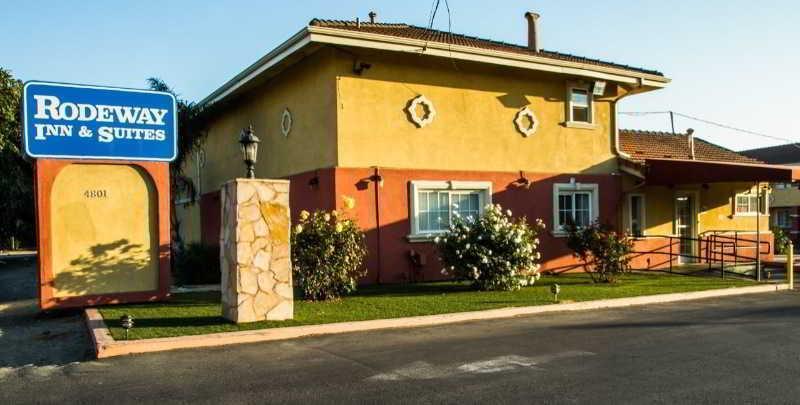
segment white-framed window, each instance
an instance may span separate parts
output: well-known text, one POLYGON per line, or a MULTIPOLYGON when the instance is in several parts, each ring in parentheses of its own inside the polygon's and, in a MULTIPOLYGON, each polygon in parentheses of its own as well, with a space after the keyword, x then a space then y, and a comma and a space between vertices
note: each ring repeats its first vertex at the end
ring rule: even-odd
MULTIPOLYGON (((734 210, 734 214, 739 216, 756 215, 758 211, 758 195, 755 193, 739 193, 735 195, 734 210)), ((760 210, 762 215, 767 215, 767 205, 765 196, 762 196, 760 210)))
POLYGON ((781 228, 792 228, 792 217, 789 209, 781 209, 779 210, 775 210, 775 216, 774 225, 781 228))
POLYGON ((645 196, 642 194, 630 194, 628 199, 629 219, 629 231, 631 235, 636 237, 643 236, 646 225, 645 214, 645 196))
POLYGON ((556 183, 553 187, 553 204, 554 224, 553 228, 556 233, 563 233, 567 224, 571 222, 580 227, 589 225, 597 219, 599 211, 599 185, 592 183, 586 184, 575 182, 572 178, 570 183, 556 183))
POLYGON ((434 181, 420 180, 410 182, 411 218, 411 232, 408 239, 425 240, 448 230, 453 217, 456 213, 465 218, 471 217, 476 218, 482 214, 484 206, 491 203, 491 197, 492 183, 487 181, 434 181))
POLYGON ((593 125, 593 98, 591 88, 588 84, 573 84, 568 85, 567 92, 568 115, 567 118, 568 123, 585 124, 593 125))

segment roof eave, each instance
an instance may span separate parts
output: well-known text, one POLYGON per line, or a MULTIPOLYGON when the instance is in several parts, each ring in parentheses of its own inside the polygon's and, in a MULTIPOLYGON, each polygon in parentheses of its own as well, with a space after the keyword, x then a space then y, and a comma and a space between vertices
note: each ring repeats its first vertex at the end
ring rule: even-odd
POLYGON ((222 100, 254 78, 276 65, 302 48, 311 43, 308 27, 305 27, 235 76, 200 101, 199 105, 204 106, 209 106, 222 100))
POLYGON ((665 87, 671 80, 667 77, 624 69, 593 64, 561 60, 539 56, 450 44, 379 34, 338 29, 329 27, 309 26, 312 42, 421 54, 458 59, 558 73, 581 76, 649 87, 660 88, 665 87))
POLYGON ((199 104, 205 107, 218 103, 252 80, 303 48, 313 43, 354 47, 429 55, 555 73, 609 81, 631 85, 641 90, 663 88, 672 80, 667 77, 624 69, 577 62, 560 60, 538 56, 419 40, 386 35, 315 26, 307 26, 208 95, 199 104))

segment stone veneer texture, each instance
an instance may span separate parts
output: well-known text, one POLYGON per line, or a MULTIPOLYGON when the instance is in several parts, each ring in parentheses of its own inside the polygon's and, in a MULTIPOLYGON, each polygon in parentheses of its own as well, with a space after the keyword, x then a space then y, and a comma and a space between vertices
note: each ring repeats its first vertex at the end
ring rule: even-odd
POLYGON ((289 238, 290 226, 289 203, 289 182, 284 180, 236 179, 224 184, 221 191, 222 213, 220 242, 222 311, 224 317, 237 323, 292 319, 293 315, 293 296, 289 238))

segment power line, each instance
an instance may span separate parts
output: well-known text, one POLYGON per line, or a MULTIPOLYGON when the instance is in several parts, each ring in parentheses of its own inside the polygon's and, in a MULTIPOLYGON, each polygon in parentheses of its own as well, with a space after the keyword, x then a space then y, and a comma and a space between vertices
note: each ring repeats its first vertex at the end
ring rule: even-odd
POLYGON ((667 114, 672 114, 691 120, 726 129, 739 132, 788 143, 789 143, 800 149, 800 145, 797 145, 798 141, 749 130, 736 127, 721 123, 674 111, 626 111, 617 113, 622 115, 637 116, 656 115, 667 114))

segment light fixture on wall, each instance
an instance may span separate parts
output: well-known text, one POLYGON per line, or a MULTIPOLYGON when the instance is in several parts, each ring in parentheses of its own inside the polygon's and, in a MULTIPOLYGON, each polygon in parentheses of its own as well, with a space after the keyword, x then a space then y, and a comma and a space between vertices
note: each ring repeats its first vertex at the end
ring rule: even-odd
POLYGON ((247 169, 246 178, 255 178, 254 168, 257 161, 258 144, 261 140, 254 134, 254 130, 251 123, 248 128, 242 130, 239 141, 243 155, 243 159, 247 169))
POLYGON ((378 173, 376 173, 369 177, 369 180, 376 183, 379 187, 383 187, 384 183, 384 179, 382 175, 378 173))
POLYGON ((320 181, 319 172, 320 171, 316 170, 313 177, 309 179, 308 184, 308 186, 312 189, 319 189, 320 181))
POLYGON ((598 80, 599 81, 595 81, 592 90, 593 95, 599 97, 604 95, 606 87, 606 83, 607 82, 598 80))

